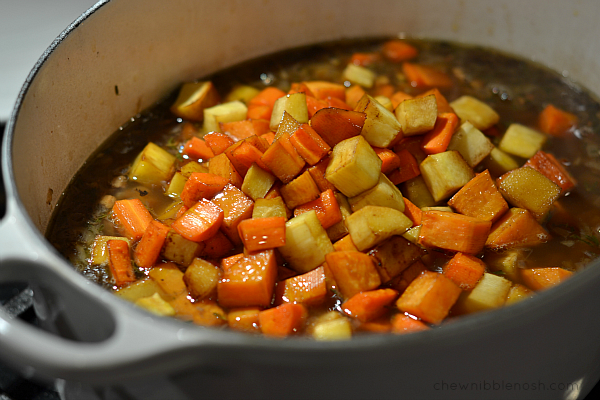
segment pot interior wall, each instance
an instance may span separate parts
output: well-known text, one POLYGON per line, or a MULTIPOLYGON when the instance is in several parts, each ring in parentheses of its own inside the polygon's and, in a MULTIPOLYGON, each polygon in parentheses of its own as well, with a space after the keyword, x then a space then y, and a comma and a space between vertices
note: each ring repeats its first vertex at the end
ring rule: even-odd
POLYGON ((425 0, 418 1, 376 0, 361 2, 307 0, 302 2, 267 0, 261 2, 176 0, 168 2, 157 0, 113 0, 98 6, 97 10, 76 23, 77 27, 64 37, 34 72, 20 102, 14 128, 12 164, 18 192, 25 207, 38 229, 44 232, 54 206, 71 178, 87 158, 106 138, 131 117, 163 96, 183 81, 193 79, 250 58, 282 49, 311 43, 352 37, 406 34, 410 36, 448 39, 493 47, 536 60, 558 71, 568 71, 569 77, 600 94, 600 76, 594 72, 600 67, 600 43, 597 39, 600 9, 594 1, 573 2, 538 0, 524 2, 516 0, 494 1, 466 0, 459 1, 425 0))

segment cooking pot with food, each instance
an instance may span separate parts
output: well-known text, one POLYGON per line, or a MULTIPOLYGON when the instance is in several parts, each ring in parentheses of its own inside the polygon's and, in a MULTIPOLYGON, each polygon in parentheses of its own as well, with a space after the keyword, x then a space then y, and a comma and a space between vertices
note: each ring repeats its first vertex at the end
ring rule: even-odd
POLYGON ((404 36, 448 40, 495 48, 545 65, 597 95, 600 91, 597 20, 600 8, 595 2, 501 1, 422 1, 326 2, 310 1, 293 4, 285 2, 191 1, 160 1, 115 0, 99 2, 65 31, 42 56, 26 81, 6 130, 2 151, 2 171, 7 194, 7 210, 0 223, 0 276, 2 282, 25 282, 35 290, 35 308, 44 329, 35 328, 0 313, 0 356, 6 361, 40 377, 61 379, 64 398, 307 398, 583 398, 600 377, 600 323, 596 317, 600 302, 594 291, 600 280, 596 261, 560 285, 512 306, 457 319, 441 328, 405 335, 363 335, 348 341, 317 342, 299 336, 282 340, 202 327, 148 314, 81 276, 44 238, 54 207, 73 176, 98 146, 125 122, 174 90, 179 85, 252 58, 284 49, 348 38, 404 36))

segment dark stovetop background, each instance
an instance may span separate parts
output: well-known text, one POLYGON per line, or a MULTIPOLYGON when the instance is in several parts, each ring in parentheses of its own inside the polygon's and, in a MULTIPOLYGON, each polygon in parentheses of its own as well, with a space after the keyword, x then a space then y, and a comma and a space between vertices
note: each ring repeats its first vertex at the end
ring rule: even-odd
MULTIPOLYGON (((35 382, 22 375, 11 367, 7 366, 0 362, 0 400, 59 400, 60 398, 58 394, 52 385, 35 382)), ((24 286, 4 285, 0 285, 0 305, 11 315, 36 326, 37 319, 32 306, 32 291, 28 288, 24 286)), ((0 173, 0 219, 4 216, 5 206, 6 204, 2 180, 2 176, 0 173)), ((586 400, 600 399, 600 382, 593 389, 586 397, 586 400)), ((5 124, 0 121, 0 144, 5 128, 5 124)))

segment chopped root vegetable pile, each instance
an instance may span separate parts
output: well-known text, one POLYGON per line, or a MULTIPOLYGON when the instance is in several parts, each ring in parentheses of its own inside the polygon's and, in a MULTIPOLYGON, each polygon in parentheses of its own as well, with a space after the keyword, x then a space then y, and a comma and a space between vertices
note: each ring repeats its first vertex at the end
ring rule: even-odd
POLYGON ((401 334, 430 329, 461 315, 494 309, 525 299, 564 281, 598 255, 598 220, 575 216, 573 210, 585 204, 577 193, 586 191, 572 170, 576 156, 569 160, 554 150, 570 146, 585 124, 571 108, 512 92, 491 80, 488 86, 448 57, 432 55, 427 42, 393 40, 350 51, 332 61, 305 65, 305 72, 262 76, 260 84, 243 83, 223 85, 209 79, 184 84, 170 104, 171 121, 177 120, 168 142, 148 139, 134 161, 112 180, 112 189, 98 203, 109 212, 93 225, 101 225, 86 248, 86 275, 103 274, 116 294, 158 315, 171 316, 203 326, 222 327, 279 338, 302 334, 318 340, 344 340, 362 332, 401 334), (516 118, 511 106, 529 118, 516 118))

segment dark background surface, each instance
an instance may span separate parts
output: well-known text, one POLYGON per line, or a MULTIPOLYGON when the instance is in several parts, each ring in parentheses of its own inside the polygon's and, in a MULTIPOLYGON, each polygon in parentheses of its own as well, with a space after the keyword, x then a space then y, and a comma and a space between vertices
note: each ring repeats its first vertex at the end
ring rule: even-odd
MULTIPOLYGON (((7 366, 0 362, 0 400, 59 400, 60 398, 53 386, 36 382, 25 377, 11 367, 7 366)), ((0 285, 0 305, 11 315, 34 325, 37 321, 32 305, 32 293, 30 289, 24 286, 20 286, 0 285)), ((4 194, 4 189, 2 179, 2 175, 0 173, 0 219, 4 216, 6 202, 4 194)), ((586 396, 586 400, 600 399, 600 384, 596 384, 592 391, 586 396)), ((5 124, 0 121, 0 144, 5 128, 5 124)))

